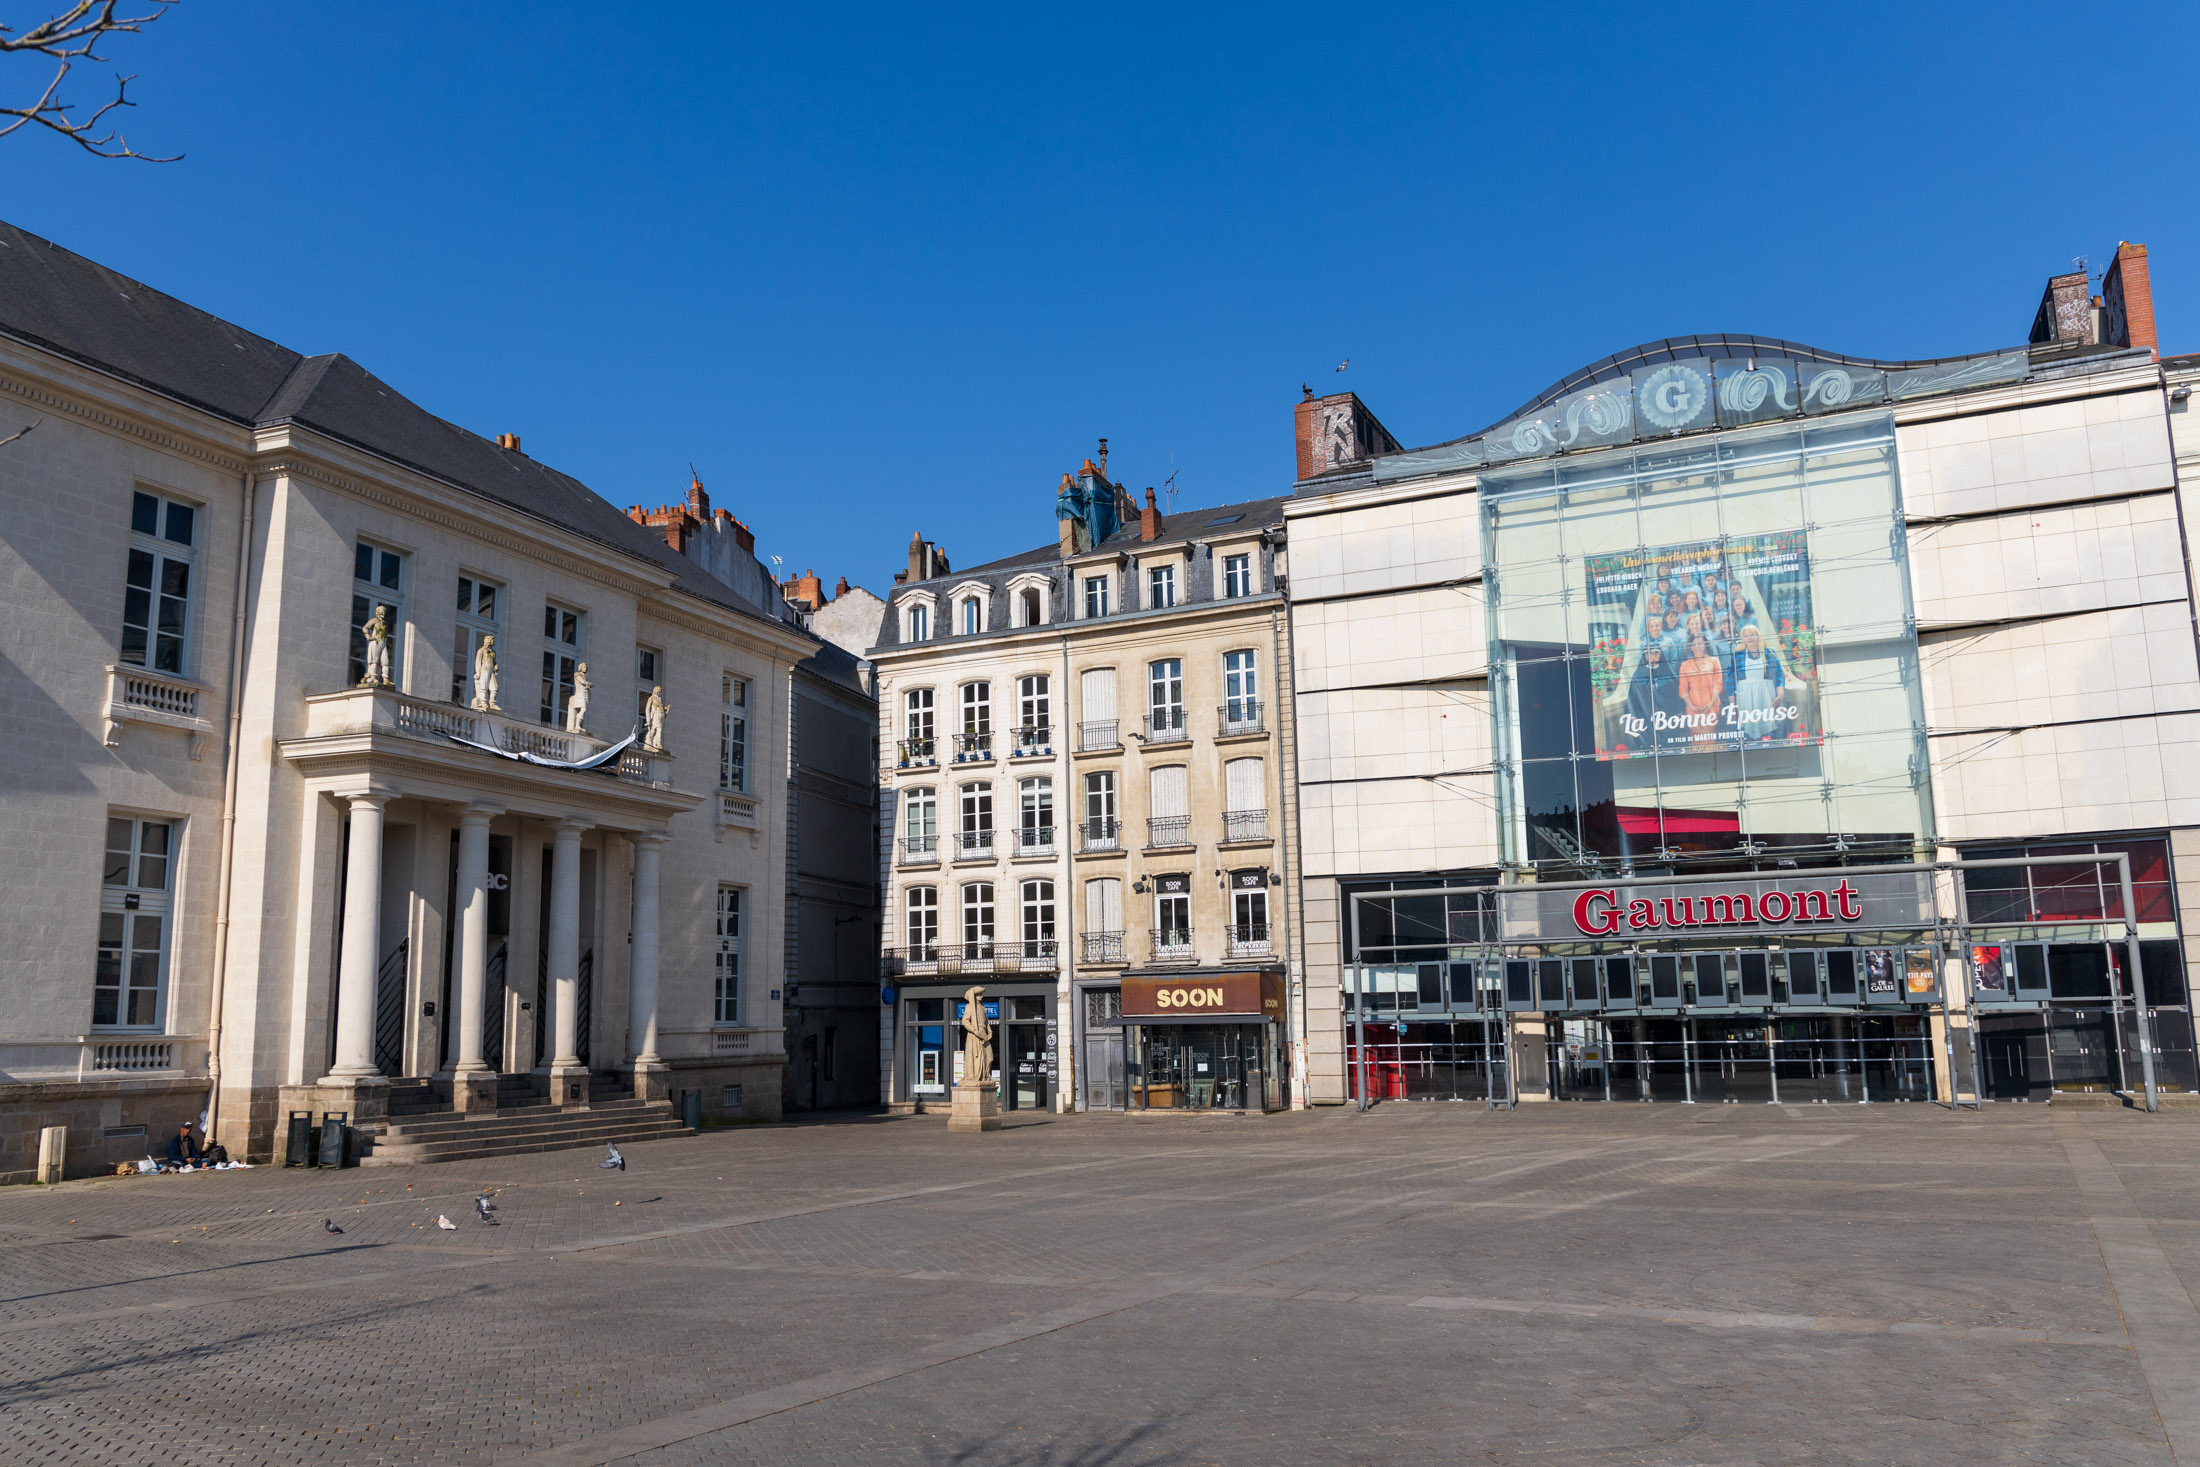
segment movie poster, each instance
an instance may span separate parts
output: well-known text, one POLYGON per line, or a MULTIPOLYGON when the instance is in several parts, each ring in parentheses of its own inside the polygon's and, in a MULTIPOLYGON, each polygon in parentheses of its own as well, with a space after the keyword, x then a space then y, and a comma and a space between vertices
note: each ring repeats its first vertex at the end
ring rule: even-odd
POLYGON ((1792 531, 1588 557, 1585 562, 1597 758, 1607 760, 1820 742, 1823 736, 1816 692, 1817 659, 1805 534, 1792 531))

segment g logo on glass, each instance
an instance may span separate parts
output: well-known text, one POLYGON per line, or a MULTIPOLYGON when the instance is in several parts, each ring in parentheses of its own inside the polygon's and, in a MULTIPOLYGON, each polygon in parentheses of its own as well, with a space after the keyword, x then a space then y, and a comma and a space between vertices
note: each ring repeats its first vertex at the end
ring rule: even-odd
POLYGON ((1668 364, 1649 373, 1636 387, 1636 409, 1641 416, 1656 426, 1671 429, 1682 427, 1698 418, 1709 400, 1709 387, 1700 371, 1678 364, 1668 364))

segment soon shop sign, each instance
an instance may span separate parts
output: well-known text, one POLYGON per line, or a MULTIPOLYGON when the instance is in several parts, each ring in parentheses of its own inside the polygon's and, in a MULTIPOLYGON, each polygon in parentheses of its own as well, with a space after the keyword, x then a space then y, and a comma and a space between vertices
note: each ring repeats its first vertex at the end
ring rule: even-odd
POLYGON ((1930 926, 1934 917, 1930 871, 1852 873, 1794 873, 1728 882, 1614 884, 1609 886, 1544 888, 1528 885, 1502 888, 1496 893, 1501 929, 1506 940, 1631 939, 1663 934, 1684 935, 1820 928, 1843 930, 1908 930, 1930 926))

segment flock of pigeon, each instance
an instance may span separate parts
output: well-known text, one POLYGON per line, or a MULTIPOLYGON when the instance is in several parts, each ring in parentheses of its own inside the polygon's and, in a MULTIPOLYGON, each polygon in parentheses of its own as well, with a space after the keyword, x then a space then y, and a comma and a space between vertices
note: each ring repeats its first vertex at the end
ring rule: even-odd
MULTIPOLYGON (((489 1193, 483 1192, 475 1198, 475 1210, 478 1220, 484 1225, 497 1226, 501 1223, 495 1214, 498 1210, 489 1193)), ((625 1158, 614 1142, 607 1142, 607 1156, 599 1164, 599 1169, 614 1169, 624 1172, 626 1168, 625 1158)), ((459 1227, 444 1214, 438 1213, 436 1219, 438 1230, 457 1231, 459 1227)), ((321 1221, 325 1232, 331 1235, 342 1235, 345 1230, 331 1219, 324 1217, 321 1221)))

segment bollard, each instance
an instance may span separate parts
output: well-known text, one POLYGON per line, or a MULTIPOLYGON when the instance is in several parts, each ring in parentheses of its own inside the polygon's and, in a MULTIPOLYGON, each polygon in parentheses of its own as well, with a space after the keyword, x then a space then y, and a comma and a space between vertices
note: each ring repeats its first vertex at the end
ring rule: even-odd
POLYGON ((321 1129, 318 1164, 323 1168, 340 1168, 345 1160, 348 1113, 331 1111, 324 1113, 321 1129))
POLYGON ((50 1126, 41 1129, 36 1180, 41 1184, 55 1184, 64 1178, 67 1126, 50 1126))
POLYGON ((288 1136, 284 1166, 309 1166, 313 1164, 313 1131, 310 1111, 291 1111, 288 1118, 288 1136))

